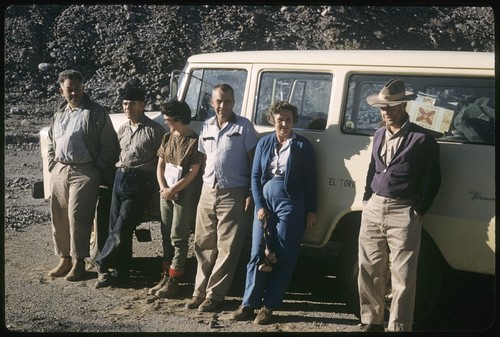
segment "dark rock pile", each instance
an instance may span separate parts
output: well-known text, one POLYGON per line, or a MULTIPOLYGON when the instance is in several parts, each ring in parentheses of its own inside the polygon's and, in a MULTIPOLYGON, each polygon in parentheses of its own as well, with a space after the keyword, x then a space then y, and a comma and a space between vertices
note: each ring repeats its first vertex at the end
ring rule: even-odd
POLYGON ((112 112, 120 112, 116 91, 124 81, 131 77, 139 78, 146 89, 149 109, 167 97, 171 70, 182 68, 188 56, 198 53, 243 50, 319 49, 425 49, 494 51, 494 27, 493 10, 488 7, 420 7, 344 6, 273 6, 199 5, 195 6, 145 5, 12 5, 5 12, 5 111, 7 117, 22 114, 29 116, 50 116, 60 99, 56 74, 65 69, 72 68, 80 70, 86 79, 86 89, 94 98, 110 108, 112 112))

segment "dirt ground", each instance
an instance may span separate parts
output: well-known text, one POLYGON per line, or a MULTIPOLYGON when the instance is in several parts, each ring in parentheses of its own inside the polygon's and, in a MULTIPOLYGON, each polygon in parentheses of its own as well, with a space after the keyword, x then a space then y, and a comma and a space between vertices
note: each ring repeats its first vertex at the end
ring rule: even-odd
MULTIPOLYGON (((143 223, 140 227, 151 229, 152 242, 134 242, 134 257, 130 284, 121 288, 94 289, 97 273, 90 265, 84 281, 69 282, 59 278, 49 278, 46 273, 57 264, 58 260, 53 251, 48 200, 34 199, 31 194, 31 183, 42 179, 42 166, 39 146, 36 142, 37 132, 48 120, 27 123, 25 119, 6 119, 5 130, 9 135, 21 131, 28 137, 16 144, 16 137, 9 137, 4 148, 5 182, 4 233, 4 329, 11 332, 128 332, 357 332, 358 319, 347 310, 334 272, 338 247, 332 244, 320 249, 304 248, 281 310, 277 310, 271 325, 257 326, 250 321, 236 322, 230 320, 230 315, 241 303, 245 278, 245 264, 248 258, 250 242, 246 241, 234 282, 225 302, 217 313, 201 313, 183 308, 193 291, 196 263, 194 256, 189 256, 186 274, 180 279, 181 291, 176 299, 159 299, 147 294, 147 290, 159 281, 161 265, 161 236, 158 222, 143 223)), ((478 334, 491 332, 495 322, 495 285, 492 279, 454 273, 445 282, 443 299, 432 322, 418 329, 426 331, 473 331, 478 334)))
MULTIPOLYGON (((335 290, 335 276, 327 275, 335 249, 331 249, 330 257, 319 258, 317 252, 305 253, 299 262, 298 270, 290 287, 282 310, 276 311, 274 322, 265 326, 257 326, 250 321, 236 322, 230 320, 230 315, 241 303, 244 286, 246 260, 249 253, 250 242, 246 242, 238 270, 230 292, 220 311, 216 313, 200 313, 195 310, 184 310, 184 304, 193 292, 196 263, 194 256, 189 256, 186 274, 180 280, 181 290, 177 299, 159 299, 147 294, 147 290, 159 280, 161 267, 161 236, 158 222, 143 223, 140 227, 149 228, 152 233, 152 242, 139 242, 134 238, 134 257, 130 284, 122 288, 95 289, 96 271, 88 264, 85 280, 78 282, 69 282, 59 278, 49 278, 46 273, 59 262, 53 251, 48 200, 34 199, 31 194, 31 183, 42 179, 42 168, 39 145, 35 143, 6 144, 4 149, 5 171, 5 225, 4 240, 5 268, 5 327, 12 332, 233 332, 313 332, 356 331, 358 322, 355 316, 348 313, 335 290)), ((21 120, 8 120, 6 130, 20 126, 21 120)))

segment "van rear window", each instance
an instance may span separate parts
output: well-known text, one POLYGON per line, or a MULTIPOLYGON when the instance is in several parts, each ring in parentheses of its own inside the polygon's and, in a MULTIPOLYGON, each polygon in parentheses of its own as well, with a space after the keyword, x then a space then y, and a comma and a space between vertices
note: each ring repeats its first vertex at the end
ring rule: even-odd
POLYGON ((494 78, 489 78, 414 76, 403 76, 399 75, 387 76, 361 75, 351 75, 349 81, 346 102, 343 116, 342 129, 344 133, 354 134, 373 135, 376 129, 380 126, 381 118, 380 110, 376 107, 369 106, 365 98, 374 93, 378 93, 387 81, 394 78, 403 79, 408 89, 419 96, 407 104, 407 111, 410 116, 410 120, 429 130, 440 141, 493 144, 495 132, 495 105, 494 78))

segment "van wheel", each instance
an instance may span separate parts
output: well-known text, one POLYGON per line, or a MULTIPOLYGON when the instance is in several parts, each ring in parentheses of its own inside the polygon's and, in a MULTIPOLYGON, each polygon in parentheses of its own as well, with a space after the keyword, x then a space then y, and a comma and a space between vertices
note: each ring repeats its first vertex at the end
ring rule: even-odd
POLYGON ((101 186, 97 203, 93 226, 91 235, 90 244, 90 255, 89 260, 93 263, 99 254, 104 245, 108 235, 109 221, 110 207, 111 205, 112 189, 101 186))
MULTIPOLYGON (((427 232, 423 229, 421 248, 419 257, 415 308, 414 317, 414 329, 422 326, 425 321, 432 316, 434 309, 439 301, 442 288, 442 282, 444 274, 444 265, 442 256, 427 232)), ((339 276, 340 284, 348 310, 358 318, 360 318, 359 294, 357 285, 358 269, 358 246, 357 237, 350 240, 344 244, 339 254, 339 276)), ((388 310, 390 307, 390 293, 386 298, 386 319, 388 316, 388 310)))

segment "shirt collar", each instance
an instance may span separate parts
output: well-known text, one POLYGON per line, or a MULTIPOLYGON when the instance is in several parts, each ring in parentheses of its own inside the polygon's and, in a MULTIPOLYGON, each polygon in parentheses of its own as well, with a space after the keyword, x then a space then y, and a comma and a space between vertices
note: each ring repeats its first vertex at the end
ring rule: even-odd
MULTIPOLYGON (((235 124, 237 122, 237 118, 235 113, 233 112, 232 111, 228 118, 228 122, 235 124)), ((217 116, 214 116, 212 121, 209 122, 209 124, 214 125, 217 123, 217 116)))
POLYGON ((410 127, 411 123, 408 119, 397 132, 393 134, 392 135, 388 127, 386 127, 386 135, 387 139, 394 138, 401 136, 402 136, 407 133, 407 132, 410 127))

